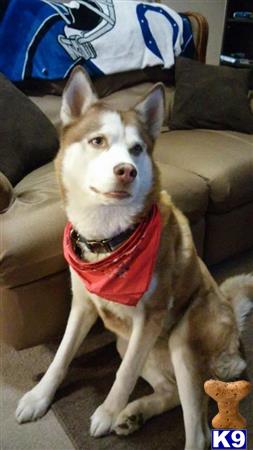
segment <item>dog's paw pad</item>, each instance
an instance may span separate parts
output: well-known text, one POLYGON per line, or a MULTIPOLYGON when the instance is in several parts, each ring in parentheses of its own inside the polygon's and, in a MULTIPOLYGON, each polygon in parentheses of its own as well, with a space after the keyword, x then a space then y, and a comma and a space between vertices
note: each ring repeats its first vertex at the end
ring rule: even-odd
POLYGON ((18 423, 22 423, 36 420, 44 415, 48 409, 50 402, 50 400, 45 397, 40 397, 36 395, 33 391, 29 391, 21 399, 18 404, 15 415, 18 423))
POLYGON ((99 437, 107 434, 111 432, 113 424, 115 419, 113 414, 106 410, 103 405, 100 405, 94 413, 91 418, 90 433, 91 436, 95 437, 99 437))
POLYGON ((143 424, 144 422, 143 414, 141 413, 136 414, 128 415, 123 412, 119 416, 115 424, 114 428, 113 428, 116 434, 121 435, 127 435, 132 433, 139 429, 143 424))

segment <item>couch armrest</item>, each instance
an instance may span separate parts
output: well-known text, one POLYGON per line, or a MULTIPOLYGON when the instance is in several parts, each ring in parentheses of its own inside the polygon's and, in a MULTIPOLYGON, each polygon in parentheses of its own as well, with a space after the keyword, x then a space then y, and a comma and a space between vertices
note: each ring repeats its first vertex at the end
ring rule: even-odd
POLYGON ((208 23, 205 17, 199 13, 195 12, 188 11, 184 13, 184 14, 188 16, 190 20, 192 27, 193 37, 196 49, 197 55, 196 55, 198 60, 202 62, 205 62, 206 58, 206 54, 208 37, 208 32, 209 30, 208 23))
POLYGON ((0 214, 6 212, 14 201, 15 197, 15 196, 12 185, 11 184, 5 175, 1 172, 0 173, 0 214))

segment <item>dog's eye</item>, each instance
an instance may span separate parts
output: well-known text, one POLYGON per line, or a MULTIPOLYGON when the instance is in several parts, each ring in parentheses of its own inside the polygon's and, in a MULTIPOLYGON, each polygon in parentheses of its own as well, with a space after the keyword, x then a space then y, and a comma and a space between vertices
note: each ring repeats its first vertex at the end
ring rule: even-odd
POLYGON ((136 156, 140 155, 141 152, 142 154, 143 148, 141 145, 142 144, 136 144, 132 146, 129 150, 129 151, 132 155, 136 156))
POLYGON ((89 145, 90 144, 96 147, 105 148, 106 146, 106 139, 102 136, 97 136, 93 138, 89 141, 89 145))

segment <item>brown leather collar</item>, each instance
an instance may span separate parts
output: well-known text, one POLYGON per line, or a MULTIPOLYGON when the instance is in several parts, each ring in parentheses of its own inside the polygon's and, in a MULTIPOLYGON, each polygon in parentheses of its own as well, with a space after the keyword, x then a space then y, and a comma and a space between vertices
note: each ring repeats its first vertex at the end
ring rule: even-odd
POLYGON ((135 230, 137 225, 134 225, 121 233, 109 239, 104 239, 99 241, 93 240, 88 240, 81 236, 73 227, 71 230, 70 235, 74 251, 81 258, 83 253, 80 243, 86 244, 85 245, 91 253, 105 253, 112 252, 121 244, 125 241, 132 235, 135 230))

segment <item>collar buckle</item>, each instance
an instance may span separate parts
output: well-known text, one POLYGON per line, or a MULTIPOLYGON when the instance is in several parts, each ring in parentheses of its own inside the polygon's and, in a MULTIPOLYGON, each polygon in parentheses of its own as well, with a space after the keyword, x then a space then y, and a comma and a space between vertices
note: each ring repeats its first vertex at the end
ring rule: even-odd
POLYGON ((111 248, 109 241, 105 239, 106 240, 96 241, 92 241, 90 240, 85 242, 85 244, 90 251, 96 253, 105 253, 112 252, 113 250, 112 246, 111 248))
POLYGON ((110 240, 106 239, 99 241, 87 240, 80 236, 78 232, 74 229, 72 228, 71 233, 70 231, 70 236, 75 253, 80 257, 82 257, 83 251, 80 245, 80 243, 84 243, 85 245, 91 252, 96 253, 106 253, 111 252, 115 249, 110 244, 110 240))

